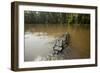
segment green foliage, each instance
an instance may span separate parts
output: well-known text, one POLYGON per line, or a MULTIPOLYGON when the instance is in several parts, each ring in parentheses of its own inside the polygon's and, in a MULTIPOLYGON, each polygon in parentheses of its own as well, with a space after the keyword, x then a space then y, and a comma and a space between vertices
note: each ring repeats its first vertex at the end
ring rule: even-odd
POLYGON ((90 14, 86 14, 72 13, 67 13, 53 12, 47 12, 33 11, 24 11, 24 21, 25 19, 24 23, 27 24, 35 24, 33 25, 37 24, 35 25, 39 24, 38 25, 42 24, 43 26, 43 24, 47 26, 47 25, 51 24, 50 25, 54 24, 57 25, 55 24, 66 25, 70 25, 68 24, 73 25, 73 24, 76 25, 74 24, 84 25, 88 25, 89 27, 90 21, 90 14))

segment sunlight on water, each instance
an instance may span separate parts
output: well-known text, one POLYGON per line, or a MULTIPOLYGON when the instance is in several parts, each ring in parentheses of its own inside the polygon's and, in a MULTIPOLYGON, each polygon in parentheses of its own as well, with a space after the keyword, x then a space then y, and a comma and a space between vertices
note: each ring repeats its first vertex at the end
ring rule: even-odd
POLYGON ((53 46, 52 42, 54 41, 54 37, 50 37, 48 36, 44 33, 34 33, 26 32, 25 35, 25 57, 27 57, 26 61, 27 60, 33 60, 38 59, 42 56, 45 56, 51 53, 53 50, 52 48, 53 46), (31 52, 32 52, 32 53, 31 54, 31 52))

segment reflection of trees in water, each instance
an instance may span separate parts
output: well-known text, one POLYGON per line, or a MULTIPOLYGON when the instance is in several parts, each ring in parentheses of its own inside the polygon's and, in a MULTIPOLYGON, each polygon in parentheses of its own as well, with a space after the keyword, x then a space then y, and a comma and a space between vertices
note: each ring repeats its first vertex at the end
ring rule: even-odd
MULTIPOLYGON (((32 26, 35 24, 31 25, 33 24, 26 24, 25 27, 25 32, 29 31, 27 32, 38 33, 36 32, 41 33, 45 33, 49 35, 50 34, 51 35, 55 35, 56 32, 56 35, 60 35, 59 36, 65 32, 68 32, 80 30, 89 30, 91 28, 81 26, 81 25, 76 24, 75 26, 73 25, 67 25, 69 26, 65 25, 67 26, 61 25, 57 24, 59 25, 52 25, 46 26, 42 24, 41 25, 41 26, 37 24, 37 26, 32 26)), ((84 25, 85 25, 85 24, 84 23, 84 25)))

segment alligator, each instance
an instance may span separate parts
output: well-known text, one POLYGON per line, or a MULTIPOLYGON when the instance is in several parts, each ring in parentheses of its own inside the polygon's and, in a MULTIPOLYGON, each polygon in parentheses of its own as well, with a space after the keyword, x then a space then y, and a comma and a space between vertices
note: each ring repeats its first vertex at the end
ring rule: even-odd
POLYGON ((62 53, 64 49, 65 49, 69 46, 70 42, 70 34, 68 33, 66 33, 64 34, 57 39, 56 40, 54 45, 53 48, 54 53, 52 54, 57 54, 62 53))

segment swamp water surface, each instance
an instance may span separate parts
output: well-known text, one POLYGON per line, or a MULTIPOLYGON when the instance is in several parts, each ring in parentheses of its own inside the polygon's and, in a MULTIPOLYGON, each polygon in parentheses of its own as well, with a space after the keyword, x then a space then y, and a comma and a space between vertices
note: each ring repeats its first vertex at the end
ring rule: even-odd
POLYGON ((24 55, 24 61, 40 61, 55 60, 73 59, 83 59, 90 58, 90 28, 86 28, 79 26, 74 26, 76 27, 72 26, 50 26, 42 27, 44 26, 34 27, 30 26, 30 28, 28 25, 27 29, 25 29, 24 39, 24 43, 25 47, 24 53, 25 57, 24 55), (57 55, 53 55, 53 47, 55 43, 55 40, 59 38, 59 36, 63 35, 65 33, 69 33, 71 38, 70 39, 70 46, 69 46, 71 49, 69 53, 66 48, 65 51, 64 49, 63 53, 57 55))

